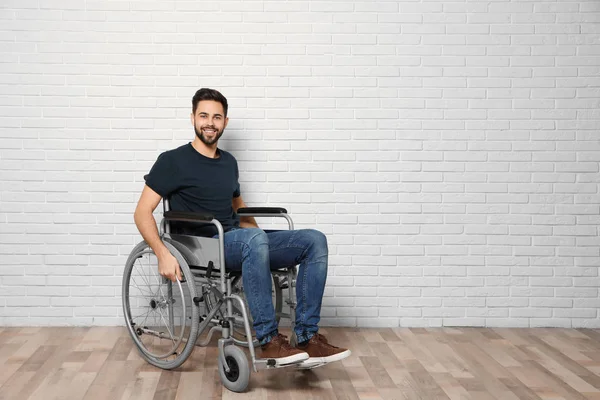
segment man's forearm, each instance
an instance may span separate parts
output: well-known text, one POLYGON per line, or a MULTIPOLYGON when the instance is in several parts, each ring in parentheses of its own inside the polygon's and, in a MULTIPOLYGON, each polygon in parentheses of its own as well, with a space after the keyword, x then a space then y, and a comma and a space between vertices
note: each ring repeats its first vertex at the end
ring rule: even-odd
POLYGON ((137 227, 144 240, 145 240, 152 249, 158 258, 162 258, 163 254, 170 253, 160 238, 156 224, 156 221, 153 216, 152 212, 145 212, 136 210, 134 216, 134 220, 137 227))
POLYGON ((258 228, 258 225, 254 217, 248 216, 243 216, 245 217, 240 217, 240 227, 245 228, 258 228))

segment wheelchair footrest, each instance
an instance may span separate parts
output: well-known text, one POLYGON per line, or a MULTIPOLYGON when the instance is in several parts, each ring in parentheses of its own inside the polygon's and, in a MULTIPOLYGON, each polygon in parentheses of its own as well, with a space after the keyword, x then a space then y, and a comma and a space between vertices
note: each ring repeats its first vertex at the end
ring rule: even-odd
POLYGON ((306 361, 295 364, 296 369, 303 370, 307 370, 323 366, 329 363, 327 362, 309 362, 306 361))
POLYGON ((299 365, 303 362, 301 361, 294 362, 282 364, 281 363, 277 363, 277 359, 255 359, 254 363, 257 370, 266 369, 281 368, 299 365))

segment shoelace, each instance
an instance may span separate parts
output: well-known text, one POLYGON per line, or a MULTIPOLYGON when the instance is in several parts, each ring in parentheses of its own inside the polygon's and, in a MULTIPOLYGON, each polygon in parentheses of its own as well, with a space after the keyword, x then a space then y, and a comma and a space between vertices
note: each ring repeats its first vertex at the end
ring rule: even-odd
POLYGON ((316 335, 318 340, 324 344, 330 347, 335 348, 340 348, 331 344, 329 344, 327 339, 324 335, 317 333, 316 335))
POLYGON ((287 336, 280 333, 273 339, 280 341, 281 345, 284 349, 289 350, 293 349, 291 345, 289 343, 287 336))
POLYGON ((323 342, 327 344, 328 344, 328 342, 327 338, 323 335, 319 333, 316 334, 318 339, 323 342))

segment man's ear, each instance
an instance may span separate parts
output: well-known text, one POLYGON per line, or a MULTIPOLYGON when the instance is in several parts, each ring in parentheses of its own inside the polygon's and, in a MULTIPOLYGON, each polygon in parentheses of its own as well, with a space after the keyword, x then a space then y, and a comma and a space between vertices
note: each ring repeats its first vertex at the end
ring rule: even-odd
POLYGON ((229 121, 229 117, 225 117, 224 125, 223 129, 225 129, 227 126, 229 121))
POLYGON ((193 111, 190 115, 190 120, 193 127, 194 125, 194 115, 193 111))

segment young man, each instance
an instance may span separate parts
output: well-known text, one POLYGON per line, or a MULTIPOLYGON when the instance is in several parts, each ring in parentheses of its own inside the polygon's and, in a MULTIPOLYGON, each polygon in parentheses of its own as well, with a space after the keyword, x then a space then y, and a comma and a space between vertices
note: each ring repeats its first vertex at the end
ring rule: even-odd
MULTIPOLYGON (((240 193, 239 174, 236 159, 229 153, 216 147, 228 123, 226 98, 217 90, 202 88, 193 95, 191 120, 196 136, 192 142, 161 154, 150 171, 134 215, 135 222, 141 234, 158 257, 160 275, 174 281, 182 276, 178 264, 161 241, 152 213, 163 197, 169 197, 171 210, 209 213, 219 220, 224 229, 225 260, 227 268, 242 271, 243 286, 254 322, 254 328, 261 345, 263 358, 275 358, 280 365, 302 362, 306 366, 340 360, 349 356, 351 351, 330 345, 326 338, 317 332, 322 300, 327 275, 328 253, 326 237, 319 231, 310 229, 267 232, 259 229, 254 217, 239 217, 235 211, 246 206, 240 193), (296 284, 297 302, 295 328, 298 344, 294 349, 284 335, 279 334, 272 299, 270 266, 279 268, 300 264, 296 284)), ((207 236, 216 236, 216 229, 211 225, 183 223, 173 227, 178 231, 207 236)))

